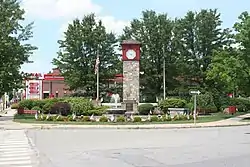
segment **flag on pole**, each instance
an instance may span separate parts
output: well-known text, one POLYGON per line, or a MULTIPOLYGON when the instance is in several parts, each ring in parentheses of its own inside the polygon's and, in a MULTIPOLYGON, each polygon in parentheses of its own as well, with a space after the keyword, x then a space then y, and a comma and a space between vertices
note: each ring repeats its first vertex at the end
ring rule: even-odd
POLYGON ((99 69, 100 60, 99 59, 99 55, 97 55, 95 66, 95 74, 97 74, 99 69))

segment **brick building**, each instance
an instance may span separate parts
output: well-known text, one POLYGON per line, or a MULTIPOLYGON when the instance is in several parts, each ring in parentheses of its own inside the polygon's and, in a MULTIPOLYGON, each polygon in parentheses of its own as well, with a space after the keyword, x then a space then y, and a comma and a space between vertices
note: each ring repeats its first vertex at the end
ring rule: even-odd
POLYGON ((56 97, 62 97, 71 93, 68 88, 64 81, 64 77, 62 76, 61 75, 60 70, 56 68, 54 68, 52 72, 45 74, 44 75, 42 87, 43 93, 43 97, 41 98, 56 97))

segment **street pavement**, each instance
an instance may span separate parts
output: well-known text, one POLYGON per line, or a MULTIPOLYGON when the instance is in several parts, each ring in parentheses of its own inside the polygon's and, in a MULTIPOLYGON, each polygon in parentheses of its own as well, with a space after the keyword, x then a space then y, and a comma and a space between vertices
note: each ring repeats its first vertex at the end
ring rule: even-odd
POLYGON ((136 130, 122 129, 118 130, 112 129, 86 129, 64 130, 60 129, 40 130, 28 130, 27 135, 33 142, 39 152, 39 167, 80 167, 84 166, 89 167, 98 167, 102 166, 106 167, 202 167, 209 167, 213 166, 220 167, 250 167, 250 127, 246 126, 240 127, 209 128, 187 129, 143 129, 136 130))

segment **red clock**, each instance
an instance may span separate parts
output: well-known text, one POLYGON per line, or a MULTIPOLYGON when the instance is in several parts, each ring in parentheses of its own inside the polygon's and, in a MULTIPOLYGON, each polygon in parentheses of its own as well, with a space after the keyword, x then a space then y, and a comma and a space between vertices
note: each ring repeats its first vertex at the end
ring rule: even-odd
POLYGON ((122 45, 122 60, 125 61, 139 61, 140 59, 140 46, 141 46, 140 42, 133 40, 127 40, 123 41, 121 45, 122 45))

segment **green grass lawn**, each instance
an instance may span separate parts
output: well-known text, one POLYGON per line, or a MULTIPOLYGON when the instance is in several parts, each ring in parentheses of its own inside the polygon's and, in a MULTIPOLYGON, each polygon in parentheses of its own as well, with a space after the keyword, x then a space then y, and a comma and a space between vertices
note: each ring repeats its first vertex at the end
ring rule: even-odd
MULTIPOLYGON (((78 122, 74 121, 70 122, 50 121, 39 121, 35 120, 35 116, 33 115, 15 115, 14 120, 16 122, 23 123, 42 124, 56 124, 81 125, 132 125, 151 124, 186 124, 193 123, 193 120, 172 121, 158 122, 135 122, 137 123, 131 122, 126 122, 122 123, 122 122, 117 123, 105 122, 78 122)), ((202 116, 198 117, 197 121, 195 122, 200 123, 211 122, 223 120, 237 116, 247 113, 239 112, 234 115, 228 115, 221 113, 215 113, 211 115, 207 116, 202 116)))

